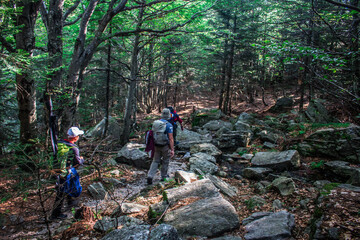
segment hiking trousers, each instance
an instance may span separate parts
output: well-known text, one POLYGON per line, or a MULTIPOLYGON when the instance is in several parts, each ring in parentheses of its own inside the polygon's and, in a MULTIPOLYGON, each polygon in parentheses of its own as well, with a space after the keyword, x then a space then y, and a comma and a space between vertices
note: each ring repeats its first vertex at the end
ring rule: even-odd
POLYGON ((153 178, 155 175, 158 168, 159 164, 161 164, 161 168, 160 172, 161 174, 161 178, 167 178, 168 176, 168 168, 170 160, 171 155, 170 153, 170 149, 168 145, 160 147, 159 146, 155 146, 155 149, 154 158, 151 164, 150 168, 148 172, 148 178, 154 179, 153 178))

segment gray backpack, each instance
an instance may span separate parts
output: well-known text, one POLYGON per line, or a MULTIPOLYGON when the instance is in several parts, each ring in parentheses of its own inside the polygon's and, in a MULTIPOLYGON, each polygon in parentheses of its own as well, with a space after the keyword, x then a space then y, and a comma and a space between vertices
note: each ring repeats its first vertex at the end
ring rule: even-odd
POLYGON ((164 146, 169 144, 168 134, 166 132, 165 134, 166 128, 166 122, 160 121, 161 120, 157 120, 153 122, 152 128, 154 139, 155 145, 158 146, 164 146))

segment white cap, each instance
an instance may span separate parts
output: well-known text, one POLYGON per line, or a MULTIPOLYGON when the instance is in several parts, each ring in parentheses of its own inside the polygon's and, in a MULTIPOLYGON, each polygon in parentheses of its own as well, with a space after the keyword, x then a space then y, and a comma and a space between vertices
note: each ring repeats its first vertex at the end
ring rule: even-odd
POLYGON ((77 127, 72 127, 67 131, 67 135, 70 137, 76 137, 80 135, 84 134, 84 131, 81 130, 77 127))

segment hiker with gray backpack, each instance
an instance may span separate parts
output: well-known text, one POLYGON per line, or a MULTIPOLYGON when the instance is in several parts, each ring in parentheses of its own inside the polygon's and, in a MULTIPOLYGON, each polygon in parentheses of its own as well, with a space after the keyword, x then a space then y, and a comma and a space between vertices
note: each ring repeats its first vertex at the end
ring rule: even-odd
POLYGON ((171 114, 169 109, 166 108, 162 110, 161 119, 153 122, 152 128, 152 132, 154 140, 155 149, 154 154, 154 158, 148 172, 147 181, 148 184, 152 184, 153 179, 155 175, 159 165, 161 164, 161 171, 160 169, 161 177, 161 181, 165 181, 168 177, 168 168, 170 160, 174 155, 174 147, 173 130, 173 126, 167 121, 171 119, 171 114))

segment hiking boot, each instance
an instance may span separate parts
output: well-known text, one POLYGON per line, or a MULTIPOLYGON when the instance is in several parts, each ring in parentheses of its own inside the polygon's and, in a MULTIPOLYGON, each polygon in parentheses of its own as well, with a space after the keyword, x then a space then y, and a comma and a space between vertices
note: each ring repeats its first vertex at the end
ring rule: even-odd
POLYGON ((152 184, 152 178, 147 178, 147 184, 150 185, 152 184))
POLYGON ((164 182, 165 180, 165 182, 169 180, 167 179, 170 177, 166 176, 168 177, 162 177, 160 181, 164 182))

